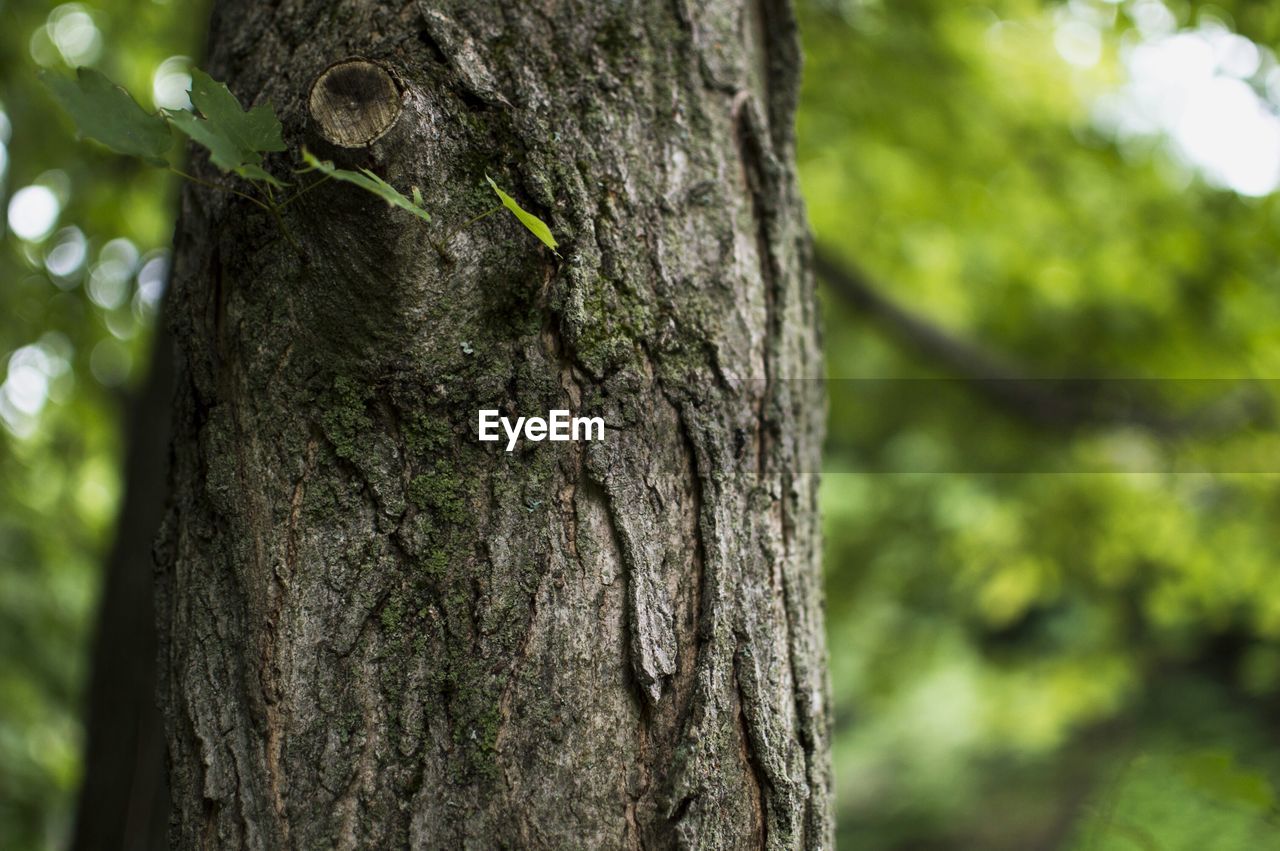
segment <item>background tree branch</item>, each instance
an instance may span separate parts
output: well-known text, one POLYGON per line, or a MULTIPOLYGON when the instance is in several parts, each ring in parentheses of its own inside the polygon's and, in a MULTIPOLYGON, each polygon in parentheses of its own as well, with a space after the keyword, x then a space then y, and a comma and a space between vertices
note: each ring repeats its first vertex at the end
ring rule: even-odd
POLYGON ((1220 397, 1189 412, 1174 412, 1151 390, 1154 380, 1039 377, 1027 368, 948 331, 901 306, 882 292, 862 269, 838 258, 820 244, 815 250, 815 270, 832 294, 870 319, 895 341, 972 387, 977 393, 1009 414, 1042 427, 1069 431, 1090 428, 1136 427, 1164 437, 1218 436, 1245 428, 1274 424, 1270 397, 1254 382, 1242 383, 1220 397))

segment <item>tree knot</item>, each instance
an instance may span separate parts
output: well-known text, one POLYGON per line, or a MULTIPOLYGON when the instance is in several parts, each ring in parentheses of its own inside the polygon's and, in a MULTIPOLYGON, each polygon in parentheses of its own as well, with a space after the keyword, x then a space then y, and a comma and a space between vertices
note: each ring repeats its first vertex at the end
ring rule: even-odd
POLYGON ((325 139, 336 145, 347 148, 365 147, 385 134, 397 120, 402 108, 400 91, 390 73, 381 65, 365 59, 354 57, 330 65, 313 82, 309 96, 309 113, 325 139))

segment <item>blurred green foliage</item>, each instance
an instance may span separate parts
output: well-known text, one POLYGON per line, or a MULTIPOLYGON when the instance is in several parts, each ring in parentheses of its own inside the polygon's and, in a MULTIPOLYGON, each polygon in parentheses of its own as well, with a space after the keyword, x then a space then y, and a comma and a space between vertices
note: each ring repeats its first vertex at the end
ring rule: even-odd
POLYGON ((35 77, 42 66, 67 74, 70 67, 90 64, 146 96, 181 97, 186 84, 181 75, 201 35, 203 14, 189 4, 130 0, 86 4, 0 0, 0 227, 0 516, 0 849, 61 848, 68 834, 78 779, 87 660, 102 559, 110 539, 120 487, 120 420, 124 395, 141 380, 155 309, 164 281, 175 199, 170 178, 143 164, 76 141, 73 127, 35 77))
MULTIPOLYGON (((965 390, 923 394, 907 381, 950 376, 824 289, 832 398, 825 511, 840 846, 847 848, 1253 849, 1279 845, 1274 783, 1280 778, 1280 590, 1270 542, 1280 506, 1274 437, 1253 429, 1175 445, 1139 425, 1065 432, 1023 422, 965 390), (1014 474, 983 471, 993 451, 1018 460, 1014 474)), ((1229 190, 1241 173, 1217 173, 1182 150, 1168 127, 1125 124, 1137 49, 1180 34, 1241 34, 1258 54, 1245 85, 1276 110, 1280 8, 1261 2, 808 0, 800 4, 807 66, 799 126, 801 175, 818 243, 863 270, 904 308, 1013 361, 1033 376, 1144 377, 1153 402, 1185 411, 1230 389, 1231 381, 1280 373, 1280 266, 1275 259, 1280 208, 1273 192, 1229 190)), ((80 709, 98 572, 118 498, 121 399, 139 381, 164 272, 175 188, 165 174, 82 143, 35 78, 38 69, 92 65, 138 94, 144 108, 180 107, 203 16, 174 0, 55 4, 0 0, 0 208, 9 214, 0 248, 0 758, 0 848, 57 848, 66 837, 79 769, 80 709)))
MULTIPOLYGON (((1243 814, 1234 832, 1205 815, 1204 794, 1163 771, 1134 772, 1117 787, 1101 783, 1117 764, 1161 765, 1203 745, 1206 728, 1233 712, 1215 741, 1230 753, 1243 749, 1263 775, 1280 777, 1276 734, 1264 734, 1280 683, 1280 590, 1271 541, 1280 503, 1274 437, 1257 429, 1175 445, 1136 426, 1064 433, 1020 422, 964 392, 922 394, 904 380, 949 376, 947 365, 915 357, 827 290, 826 319, 832 410, 825 482, 830 649, 837 704, 836 769, 842 848, 1059 848, 1108 796, 1118 798, 1132 832, 1104 831, 1098 848, 1257 848, 1280 844, 1274 825, 1243 814), (980 461, 1002 451, 1018 461, 1012 474, 987 472, 980 461), (1207 717, 1171 713, 1197 696, 1207 701, 1207 717)), ((798 135, 804 188, 817 241, 879 282, 881 292, 915 314, 1018 364, 1033 377, 1138 377, 1155 402, 1183 410, 1232 388, 1232 379, 1274 379, 1280 357, 1280 266, 1275 253, 1280 207, 1271 192, 1237 195, 1159 126, 1133 129, 1106 111, 1125 110, 1138 50, 1179 34, 1193 53, 1205 42, 1257 61, 1244 82, 1274 112, 1280 8, 1260 3, 1069 2, 811 1, 802 6, 807 65, 798 135)))

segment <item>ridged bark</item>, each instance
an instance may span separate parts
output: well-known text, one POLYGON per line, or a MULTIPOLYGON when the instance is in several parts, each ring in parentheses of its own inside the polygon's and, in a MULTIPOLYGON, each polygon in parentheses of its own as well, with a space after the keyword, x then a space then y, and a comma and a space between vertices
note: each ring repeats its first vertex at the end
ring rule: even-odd
POLYGON ((184 848, 817 848, 830 846, 828 735, 815 490, 823 406, 808 239, 794 175, 792 124, 799 61, 794 22, 784 2, 347 2, 222 0, 213 16, 210 69, 246 102, 273 101, 291 142, 348 167, 368 167, 404 191, 417 185, 436 219, 429 225, 332 180, 286 208, 298 254, 267 216, 241 200, 194 187, 185 193, 176 254, 173 327, 180 351, 172 505, 162 539, 161 625, 176 846, 184 848), (364 149, 329 145, 307 111, 312 81, 334 63, 352 56, 383 66, 400 86, 403 107, 393 126, 364 149), (523 444, 514 454, 475 439, 479 407, 532 416, 557 407, 607 419, 603 442, 523 444), (557 259, 504 213, 446 234, 493 204, 486 172, 549 224, 562 244, 557 259))

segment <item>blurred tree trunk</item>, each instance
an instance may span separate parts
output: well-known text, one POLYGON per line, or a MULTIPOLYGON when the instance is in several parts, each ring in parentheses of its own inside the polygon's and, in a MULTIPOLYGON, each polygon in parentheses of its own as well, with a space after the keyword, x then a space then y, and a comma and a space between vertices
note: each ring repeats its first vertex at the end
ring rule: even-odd
POLYGON ((174 383, 172 343, 162 325, 156 334, 145 389, 130 402, 126 430, 125 488, 114 543, 107 560, 94 644, 88 705, 85 767, 72 845, 74 851, 166 848, 169 794, 165 777, 163 725, 156 698, 156 654, 153 546, 165 508, 165 465, 174 383))
POLYGON ((284 5, 225 0, 214 11, 210 69, 247 102, 273 101, 291 142, 347 167, 367 167, 404 191, 419 186, 435 219, 428 225, 345 184, 327 182, 285 209, 296 252, 270 218, 236 197, 192 187, 185 194, 177 242, 172 323, 179 350, 172 501, 161 539, 160 629, 174 808, 172 841, 181 848, 829 847, 828 739, 815 486, 823 411, 808 240, 794 176, 792 126, 799 58, 792 14, 784 2, 572 3, 305 1, 284 5), (535 416, 560 407, 608 421, 603 442, 524 443, 513 453, 475 439, 478 408, 535 416), (370 64, 321 92, 341 115, 310 110, 312 82, 334 63, 355 55, 390 72, 402 112, 376 140, 339 149, 395 111, 370 64), (554 257, 505 213, 451 230, 492 206, 486 172, 550 224, 562 245, 554 257))

